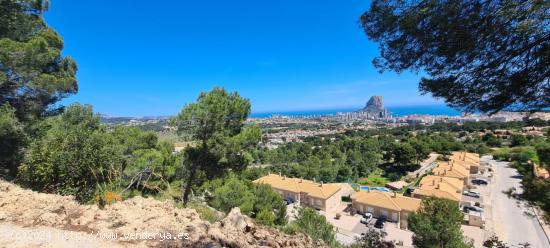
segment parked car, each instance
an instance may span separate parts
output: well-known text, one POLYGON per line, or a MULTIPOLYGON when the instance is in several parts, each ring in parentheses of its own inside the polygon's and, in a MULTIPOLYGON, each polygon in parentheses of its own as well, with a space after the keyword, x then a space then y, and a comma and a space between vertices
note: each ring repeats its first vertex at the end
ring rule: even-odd
POLYGON ((368 220, 372 219, 373 216, 372 213, 367 213, 369 212, 365 213, 364 212, 363 217, 368 219, 368 220))
POLYGON ((369 223, 372 218, 373 217, 371 213, 364 213, 360 221, 360 223, 365 224, 365 225, 369 224, 369 223))
POLYGON ((374 225, 374 227, 380 229, 384 228, 385 223, 386 219, 386 217, 385 216, 381 216, 381 217, 377 219, 374 225))
POLYGON ((463 194, 464 195, 476 198, 480 198, 480 194, 476 192, 470 191, 464 191, 463 194))
POLYGON ((488 183, 487 181, 480 179, 474 179, 470 182, 472 182, 472 184, 477 185, 487 185, 488 183))
POLYGON ((290 198, 287 198, 283 201, 285 201, 287 205, 289 205, 295 202, 294 199, 290 198))
POLYGON ((467 213, 471 211, 478 212, 483 212, 484 210, 482 208, 473 206, 465 205, 467 206, 463 206, 463 212, 467 213))
POLYGON ((405 193, 408 195, 410 195, 414 192, 415 188, 416 187, 411 187, 407 188, 405 193))

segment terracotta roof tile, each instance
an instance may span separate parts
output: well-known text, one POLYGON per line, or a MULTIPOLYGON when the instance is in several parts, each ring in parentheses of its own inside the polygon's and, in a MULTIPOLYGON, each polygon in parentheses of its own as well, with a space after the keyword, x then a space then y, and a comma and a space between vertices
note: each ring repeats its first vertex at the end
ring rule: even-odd
POLYGON ((449 199, 456 201, 460 201, 464 184, 463 180, 457 178, 428 175, 421 180, 418 187, 414 190, 414 194, 426 196, 432 196, 441 197, 449 199))
POLYGON ((309 180, 294 178, 290 178, 281 176, 274 174, 270 174, 254 181, 254 183, 267 184, 271 185, 275 189, 279 189, 296 193, 306 193, 310 196, 322 199, 327 199, 337 192, 341 189, 338 185, 330 184, 323 184, 314 182, 309 180))
POLYGON ((398 211, 405 210, 413 212, 417 210, 420 206, 421 200, 414 198, 402 196, 402 195, 374 190, 362 190, 352 195, 352 199, 359 203, 393 210, 398 211))

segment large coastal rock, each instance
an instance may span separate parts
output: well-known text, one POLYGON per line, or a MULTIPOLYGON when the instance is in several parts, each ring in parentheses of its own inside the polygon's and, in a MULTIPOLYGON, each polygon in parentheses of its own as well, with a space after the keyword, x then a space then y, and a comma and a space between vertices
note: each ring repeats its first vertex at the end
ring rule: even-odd
POLYGON ((93 205, 80 205, 72 197, 40 193, 24 189, 11 183, 0 180, 0 240, 0 247, 305 247, 327 247, 324 243, 315 241, 303 234, 287 235, 275 229, 255 225, 254 221, 241 213, 238 208, 233 209, 224 219, 213 224, 203 220, 195 210, 186 208, 176 208, 171 201, 160 201, 148 198, 136 197, 107 206, 103 210, 93 205))
POLYGON ((376 113, 382 112, 385 111, 383 103, 382 96, 372 96, 369 100, 366 105, 362 110, 363 112, 376 113))

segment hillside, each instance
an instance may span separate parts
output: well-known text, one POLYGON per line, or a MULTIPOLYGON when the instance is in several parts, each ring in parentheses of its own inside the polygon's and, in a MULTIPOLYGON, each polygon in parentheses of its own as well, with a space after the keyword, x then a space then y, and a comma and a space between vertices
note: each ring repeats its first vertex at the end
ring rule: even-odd
POLYGON ((166 247, 326 247, 321 243, 315 242, 305 235, 287 235, 277 230, 255 225, 253 220, 241 214, 238 208, 233 209, 224 219, 213 224, 201 219, 195 210, 186 208, 175 208, 171 202, 163 202, 147 198, 137 197, 113 204, 101 209, 94 205, 79 205, 72 197, 40 193, 24 189, 11 183, 0 180, 0 237, 0 247, 166 247), (169 232, 172 239, 162 240, 161 234, 168 237, 169 232))

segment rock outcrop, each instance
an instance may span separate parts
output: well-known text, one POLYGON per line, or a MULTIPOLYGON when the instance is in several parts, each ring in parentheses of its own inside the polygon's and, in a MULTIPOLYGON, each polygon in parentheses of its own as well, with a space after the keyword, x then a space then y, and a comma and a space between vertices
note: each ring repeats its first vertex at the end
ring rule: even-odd
POLYGON ((0 235, 7 237, 0 239, 0 247, 74 247, 84 243, 89 247, 252 247, 325 247, 324 243, 315 241, 303 234, 288 235, 274 229, 256 225, 252 219, 240 213, 238 208, 233 209, 224 219, 213 224, 201 219, 196 210, 185 208, 176 208, 170 200, 163 202, 148 198, 136 197, 109 205, 101 209, 94 205, 82 205, 76 202, 73 197, 33 192, 7 182, 0 180, 0 235), (28 235, 37 232, 53 235, 70 235, 71 238, 44 238, 28 235))
POLYGON ((382 96, 372 96, 366 104, 362 111, 367 112, 371 112, 375 113, 378 112, 385 111, 383 103, 382 96))
POLYGON ((388 112, 384 107, 382 96, 372 96, 369 100, 365 106, 361 111, 369 114, 376 118, 385 118, 388 116, 388 112))

